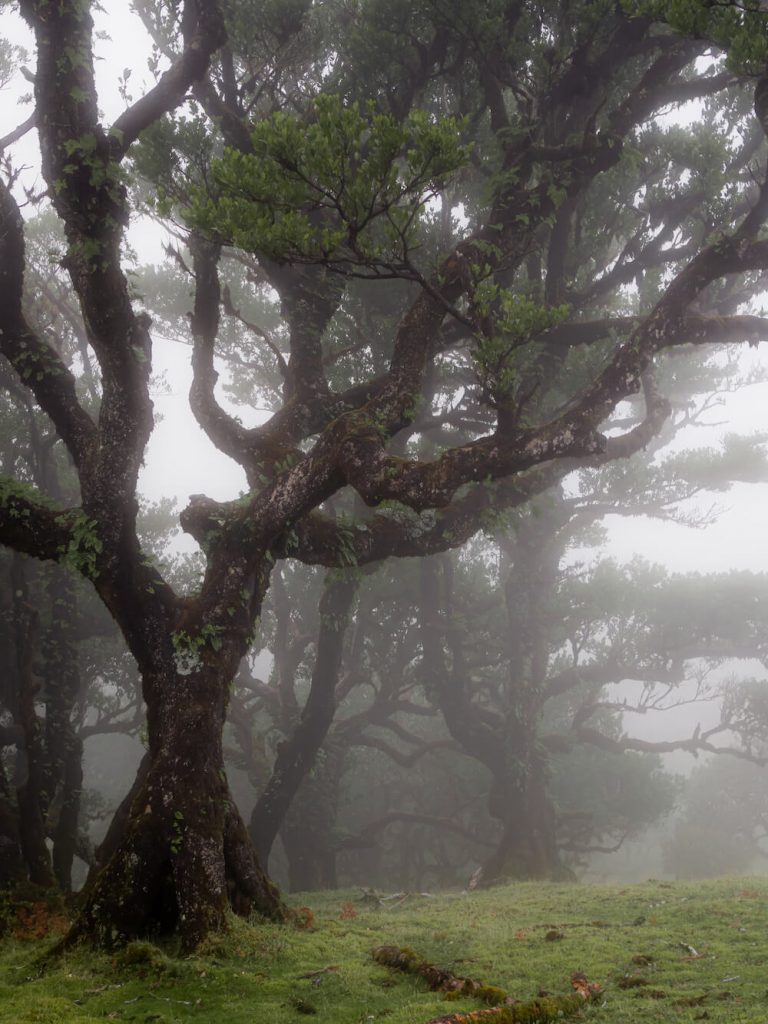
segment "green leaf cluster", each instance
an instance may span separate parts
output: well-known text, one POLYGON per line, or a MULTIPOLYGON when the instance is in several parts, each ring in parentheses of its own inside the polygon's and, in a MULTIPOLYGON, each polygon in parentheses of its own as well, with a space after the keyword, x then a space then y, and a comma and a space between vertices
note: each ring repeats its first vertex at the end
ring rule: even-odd
POLYGON ((568 319, 570 309, 569 305, 547 306, 503 288, 491 280, 480 282, 474 293, 474 308, 477 316, 492 327, 491 331, 476 335, 477 343, 472 355, 481 380, 493 390, 497 397, 509 396, 513 391, 523 365, 530 361, 535 340, 543 332, 568 319))
POLYGON ((460 123, 451 117, 437 122, 419 110, 400 123, 389 114, 377 113, 372 103, 363 110, 358 104, 345 105, 339 97, 321 96, 314 100, 311 123, 279 112, 255 127, 252 154, 228 149, 211 167, 212 190, 196 189, 188 220, 218 240, 281 260, 353 263, 364 266, 403 263, 418 240, 420 213, 448 177, 466 162, 469 150, 458 142, 460 123))
POLYGON ((171 640, 174 651, 174 657, 178 674, 184 676, 197 672, 202 666, 201 651, 208 645, 215 653, 222 649, 223 640, 221 627, 208 622, 195 633, 184 630, 177 631, 172 634, 171 640))
POLYGON ((61 551, 62 556, 60 560, 62 564, 80 573, 90 579, 94 579, 97 575, 97 560, 103 549, 103 544, 98 535, 97 523, 80 510, 74 518, 68 517, 67 520, 71 530, 71 538, 67 547, 61 551))
POLYGON ((0 476, 0 509, 7 510, 11 518, 29 518, 30 510, 24 507, 20 507, 31 503, 51 508, 55 507, 52 501, 33 485, 4 476, 0 476))

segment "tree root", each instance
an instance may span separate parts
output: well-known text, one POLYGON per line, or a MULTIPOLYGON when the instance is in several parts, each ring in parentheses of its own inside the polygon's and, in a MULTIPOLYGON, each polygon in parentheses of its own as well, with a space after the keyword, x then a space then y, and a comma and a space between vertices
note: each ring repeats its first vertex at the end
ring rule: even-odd
POLYGON ((570 976, 574 993, 558 996, 541 996, 528 1001, 517 1001, 499 987, 487 985, 472 979, 461 977, 430 963, 413 950, 392 946, 382 946, 374 949, 371 954, 377 963, 423 978, 431 990, 446 992, 449 998, 472 997, 493 1005, 487 1009, 451 1014, 430 1020, 427 1024, 472 1024, 476 1022, 493 1021, 503 1024, 544 1024, 578 1014, 586 1002, 595 1001, 602 993, 601 985, 590 983, 581 972, 575 972, 570 976))

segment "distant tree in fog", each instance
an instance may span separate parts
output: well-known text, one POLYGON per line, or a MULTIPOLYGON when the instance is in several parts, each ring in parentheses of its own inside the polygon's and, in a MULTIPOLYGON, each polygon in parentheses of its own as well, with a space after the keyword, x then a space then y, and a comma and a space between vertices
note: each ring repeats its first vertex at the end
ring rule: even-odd
POLYGON ((738 760, 717 758, 696 769, 687 781, 681 802, 680 815, 663 847, 665 869, 679 878, 703 878, 749 871, 764 874, 768 855, 768 790, 765 766, 738 760))

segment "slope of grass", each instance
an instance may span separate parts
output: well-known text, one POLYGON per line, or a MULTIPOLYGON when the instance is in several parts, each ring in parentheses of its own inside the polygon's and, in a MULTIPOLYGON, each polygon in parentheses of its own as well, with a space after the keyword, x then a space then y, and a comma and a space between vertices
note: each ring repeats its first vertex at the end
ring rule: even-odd
POLYGON ((768 879, 739 879, 702 883, 649 883, 618 887, 524 883, 482 892, 417 896, 373 907, 359 900, 359 892, 312 894, 298 900, 311 908, 315 919, 310 929, 234 922, 229 936, 212 942, 194 958, 177 959, 171 948, 135 943, 118 955, 73 951, 41 970, 35 961, 52 943, 9 935, 0 944, 0 1021, 27 1024, 113 1020, 167 1024, 195 1021, 205 1024, 294 1024, 305 1020, 322 1024, 422 1024, 444 1014, 480 1008, 471 998, 448 1003, 442 994, 429 992, 422 980, 379 967, 370 957, 371 948, 384 943, 412 947, 439 966, 507 990, 512 996, 526 1001, 541 992, 568 993, 570 972, 577 970, 606 987, 603 999, 581 1011, 581 1020, 642 1024, 704 1020, 731 1023, 768 1021, 768 936, 765 925, 768 908, 768 879))

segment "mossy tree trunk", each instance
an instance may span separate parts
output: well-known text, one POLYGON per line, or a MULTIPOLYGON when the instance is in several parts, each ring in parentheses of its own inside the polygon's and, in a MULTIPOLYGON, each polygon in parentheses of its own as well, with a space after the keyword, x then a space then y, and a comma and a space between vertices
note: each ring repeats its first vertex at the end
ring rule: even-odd
POLYGON ((130 797, 104 851, 110 858, 87 884, 83 907, 69 939, 87 937, 107 946, 138 936, 178 931, 185 949, 195 948, 211 930, 223 929, 228 908, 245 915, 253 910, 277 919, 284 913, 275 889, 261 870, 231 796, 224 769, 221 739, 229 680, 204 669, 184 676, 170 670, 143 678, 148 710, 149 752, 130 797))
POLYGON ((61 889, 65 892, 72 892, 72 872, 74 859, 79 849, 82 853, 79 831, 81 799, 83 782, 83 742, 73 731, 70 724, 66 737, 65 757, 61 766, 60 791, 57 802, 57 813, 53 828, 53 841, 52 860, 54 873, 61 889))
POLYGON ((338 885, 336 862, 337 853, 333 839, 326 827, 317 828, 315 823, 307 823, 303 825, 296 821, 290 823, 286 822, 280 832, 288 864, 288 888, 290 892, 311 892, 336 889, 338 885))
POLYGON ((23 620, 29 617, 29 604, 23 600, 26 589, 22 560, 10 553, 2 561, 2 575, 0 579, 0 705, 11 721, 0 729, 0 745, 4 748, 16 748, 15 763, 10 772, 0 763, 0 889, 8 889, 28 878, 28 873, 22 848, 17 786, 26 778, 27 768, 26 736, 19 719, 19 702, 20 670, 25 660, 19 656, 18 644, 25 641, 27 634, 23 620))
POLYGON ((543 628, 548 579, 540 541, 544 527, 537 517, 530 531, 518 530, 514 561, 509 554, 505 591, 507 610, 507 683, 504 715, 487 715, 475 701, 462 637, 452 618, 452 571, 449 559, 424 559, 421 570, 421 628, 426 688, 441 709, 449 731, 465 752, 483 764, 491 775, 487 810, 502 825, 498 847, 482 867, 485 884, 507 878, 567 878, 557 846, 555 813, 547 791, 547 758, 538 741, 547 665, 546 632, 543 628))

